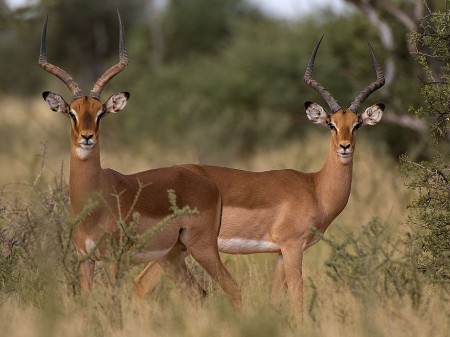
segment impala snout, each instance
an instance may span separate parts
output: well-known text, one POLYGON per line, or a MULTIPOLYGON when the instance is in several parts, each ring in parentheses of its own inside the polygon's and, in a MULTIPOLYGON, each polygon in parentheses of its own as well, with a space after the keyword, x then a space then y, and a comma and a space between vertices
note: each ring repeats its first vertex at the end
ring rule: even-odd
POLYGON ((78 140, 79 145, 83 148, 91 148, 96 144, 95 133, 91 131, 84 131, 80 133, 80 136, 78 140))
POLYGON ((337 150, 337 154, 343 164, 345 164, 349 162, 351 160, 353 153, 354 148, 353 147, 351 141, 340 141, 339 144, 339 146, 337 150))
POLYGON ((350 154, 352 153, 351 143, 349 142, 341 142, 339 145, 339 149, 338 151, 341 155, 350 154))
POLYGON ((346 142, 348 143, 342 143, 340 144, 340 148, 345 151, 349 149, 351 145, 350 142, 346 142))
POLYGON ((339 150, 338 149, 338 154, 341 156, 348 156, 352 154, 351 144, 345 145, 344 147, 341 143, 339 150))

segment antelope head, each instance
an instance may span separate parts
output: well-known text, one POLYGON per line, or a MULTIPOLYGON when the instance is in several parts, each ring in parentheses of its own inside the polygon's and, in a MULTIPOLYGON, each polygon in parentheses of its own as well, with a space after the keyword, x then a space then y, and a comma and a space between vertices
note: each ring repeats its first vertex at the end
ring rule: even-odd
POLYGON ((119 41, 119 62, 106 71, 96 82, 89 96, 84 95, 78 85, 69 74, 60 68, 47 62, 47 56, 46 37, 48 16, 46 19, 43 28, 41 39, 41 45, 38 65, 48 72, 54 75, 67 85, 72 94, 72 100, 69 104, 58 94, 47 91, 43 92, 42 96, 49 106, 51 110, 59 112, 70 118, 71 122, 71 146, 78 158, 84 160, 89 157, 93 149, 98 143, 100 119, 110 113, 115 113, 121 111, 125 106, 130 96, 129 92, 121 92, 111 96, 104 104, 100 100, 100 96, 104 86, 128 64, 128 59, 124 39, 124 30, 121 18, 118 11, 119 27, 120 34, 119 41))
POLYGON ((380 66, 375 56, 372 46, 368 43, 376 73, 377 79, 368 86, 357 96, 348 109, 342 109, 338 104, 329 91, 316 81, 312 77, 314 62, 318 49, 323 38, 322 36, 315 48, 309 61, 304 77, 305 83, 317 91, 327 103, 331 111, 330 113, 326 112, 319 104, 309 101, 305 102, 305 107, 307 116, 313 123, 325 125, 330 128, 332 135, 332 147, 342 164, 347 164, 351 162, 355 148, 356 136, 356 130, 365 125, 376 125, 381 119, 385 106, 380 103, 370 106, 361 114, 356 114, 362 103, 375 91, 383 86, 385 82, 384 76, 380 66))

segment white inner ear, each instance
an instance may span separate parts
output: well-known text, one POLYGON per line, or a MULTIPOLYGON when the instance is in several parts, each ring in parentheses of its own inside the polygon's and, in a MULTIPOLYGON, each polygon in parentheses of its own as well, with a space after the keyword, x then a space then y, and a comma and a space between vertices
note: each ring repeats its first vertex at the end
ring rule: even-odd
POLYGON ((105 109, 107 112, 114 113, 121 111, 126 105, 128 100, 127 96, 123 93, 120 93, 115 95, 111 96, 105 104, 105 109))
POLYGON ((314 123, 327 125, 328 120, 329 122, 329 117, 327 113, 325 111, 319 104, 315 103, 312 103, 307 107, 306 112, 308 119, 314 123))
POLYGON ((361 115, 362 124, 365 125, 374 125, 378 123, 381 119, 383 114, 383 109, 377 104, 374 105, 366 109, 361 115))
POLYGON ((51 110, 59 112, 64 112, 64 114, 67 110, 67 104, 63 98, 57 94, 51 93, 49 93, 45 99, 51 110))

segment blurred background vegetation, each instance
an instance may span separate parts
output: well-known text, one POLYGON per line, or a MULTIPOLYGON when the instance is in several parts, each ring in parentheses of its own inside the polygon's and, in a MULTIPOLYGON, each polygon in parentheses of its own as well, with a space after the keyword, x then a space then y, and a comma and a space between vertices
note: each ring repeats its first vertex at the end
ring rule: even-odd
MULTIPOLYGON (((225 336, 390 336, 395 335, 446 336, 450 328, 449 302, 450 214, 449 124, 450 16, 447 0, 340 0, 340 8, 317 8, 285 20, 255 6, 256 0, 130 0, 78 1, 30 0, 20 7, 11 7, 7 0, 0 0, 0 99, 0 297, 0 328, 7 335, 34 336, 122 335, 225 336), (118 26, 115 8, 119 8, 125 24, 130 66, 106 86, 102 99, 118 91, 131 91, 131 99, 125 111, 102 122, 102 165, 128 174, 141 169, 190 162, 215 164, 253 170, 291 168, 303 171, 319 170, 329 149, 329 131, 308 123, 302 104, 309 99, 326 106, 318 94, 303 84, 303 74, 312 49, 322 34, 326 35, 317 58, 314 77, 327 87, 343 107, 347 107, 357 94, 375 78, 366 39, 371 42, 386 75, 387 84, 368 99, 363 108, 379 101, 387 105, 381 124, 359 132, 352 190, 348 206, 330 227, 322 241, 307 251, 304 264, 306 318, 301 327, 289 319, 288 305, 278 308, 268 304, 275 256, 221 256, 242 287, 245 304, 242 313, 235 314, 194 264, 190 267, 212 293, 203 306, 193 305, 164 282, 145 306, 137 306, 131 296, 132 281, 125 283, 119 308, 111 300, 115 293, 98 277, 94 296, 86 300, 70 295, 67 266, 64 261, 69 245, 67 206, 68 121, 49 110, 39 94, 46 89, 58 92, 70 101, 69 91, 59 80, 37 67, 41 29, 45 16, 49 15, 48 47, 49 61, 66 69, 87 93, 99 75, 118 60, 118 26), (118 332, 114 316, 119 310, 125 324, 118 332)), ((128 281, 139 269, 131 269, 128 281)))
MULTIPOLYGON (((303 84, 302 77, 311 51, 322 34, 325 38, 316 62, 315 77, 328 88, 343 106, 348 106, 351 101, 375 77, 366 40, 371 41, 386 73, 387 85, 367 101, 366 106, 382 100, 387 106, 383 127, 367 130, 368 136, 396 158, 407 151, 414 158, 429 158, 427 147, 429 140, 424 123, 408 112, 409 108, 423 103, 418 94, 422 70, 409 53, 422 46, 407 40, 407 32, 418 27, 419 17, 425 17, 430 10, 444 8, 442 1, 428 1, 426 7, 421 0, 371 1, 347 0, 339 12, 329 8, 318 9, 288 20, 277 18, 244 0, 174 0, 168 1, 130 0, 125 4, 117 0, 94 2, 86 0, 68 1, 42 0, 25 2, 24 6, 10 8, 6 0, 0 0, 0 56, 2 60, 0 95, 17 97, 22 101, 39 97, 43 90, 54 90, 70 98, 64 85, 36 66, 42 26, 45 16, 49 15, 48 49, 50 61, 71 73, 85 91, 90 90, 96 78, 117 61, 118 25, 115 10, 119 7, 125 24, 130 63, 127 69, 107 86, 103 99, 113 92, 125 90, 132 93, 126 116, 108 121, 113 140, 108 141, 127 146, 139 144, 143 139, 155 142, 159 147, 176 148, 194 151, 198 162, 226 164, 233 158, 247 155, 260 147, 273 147, 303 137, 311 128, 304 115, 303 102, 309 100, 322 101, 315 92, 303 84)), ((11 134, 14 112, 7 111, 0 128, 3 135, 11 134)), ((14 151, 13 147, 1 146, 3 151, 14 151)), ((34 112, 31 108, 26 113, 30 118, 34 112)))

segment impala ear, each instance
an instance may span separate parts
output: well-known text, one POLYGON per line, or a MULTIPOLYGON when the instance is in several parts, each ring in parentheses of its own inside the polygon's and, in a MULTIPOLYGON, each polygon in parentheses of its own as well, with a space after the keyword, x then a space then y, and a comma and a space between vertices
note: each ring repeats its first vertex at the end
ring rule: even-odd
POLYGON ((112 113, 116 113, 122 110, 126 105, 130 96, 130 92, 120 92, 120 93, 113 95, 108 99, 104 105, 106 113, 107 112, 112 113))
POLYGON ((386 105, 380 103, 378 104, 372 105, 363 112, 360 117, 363 126, 364 125, 374 125, 378 123, 381 119, 386 105))
POLYGON ((307 101, 304 105, 308 119, 312 122, 316 124, 320 124, 327 125, 330 120, 329 116, 322 107, 318 104, 313 102, 307 101))
POLYGON ((60 95, 47 91, 46 91, 42 93, 42 96, 49 106, 51 110, 67 114, 68 108, 69 105, 66 102, 60 95))

